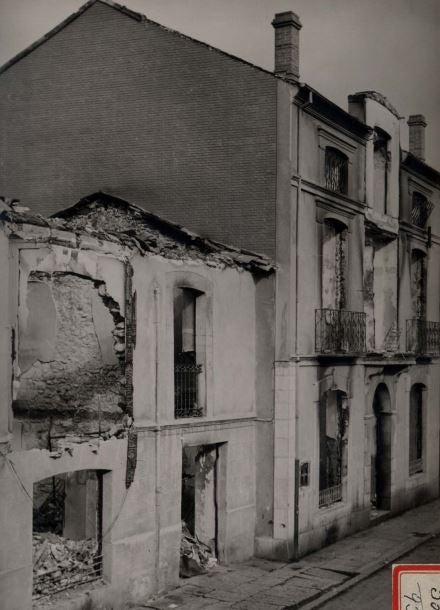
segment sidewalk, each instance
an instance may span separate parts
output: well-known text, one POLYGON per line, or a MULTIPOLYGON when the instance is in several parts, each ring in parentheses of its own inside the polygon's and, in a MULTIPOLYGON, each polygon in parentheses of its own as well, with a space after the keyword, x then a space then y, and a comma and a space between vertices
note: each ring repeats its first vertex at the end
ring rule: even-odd
POLYGON ((310 610, 320 607, 323 603, 371 575, 386 564, 397 559, 430 538, 440 533, 440 498, 338 542, 303 558, 299 562, 289 563, 271 562, 259 559, 253 559, 244 563, 217 567, 207 574, 181 581, 181 586, 164 597, 149 601, 135 609, 147 608, 153 610, 222 610, 226 609, 243 610, 310 610))

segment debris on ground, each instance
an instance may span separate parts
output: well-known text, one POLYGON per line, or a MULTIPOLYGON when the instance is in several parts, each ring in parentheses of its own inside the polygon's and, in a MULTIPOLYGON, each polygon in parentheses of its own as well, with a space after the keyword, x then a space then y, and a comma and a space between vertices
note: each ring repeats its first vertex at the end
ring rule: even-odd
POLYGON ((182 522, 182 529, 180 553, 180 577, 187 578, 205 573, 211 569, 217 564, 217 560, 214 556, 210 547, 198 539, 197 535, 192 535, 184 522, 182 522))
POLYGON ((49 532, 33 534, 33 576, 34 580, 33 591, 34 598, 38 598, 100 577, 101 567, 101 558, 98 554, 98 544, 96 539, 88 539, 76 541, 65 538, 49 532))

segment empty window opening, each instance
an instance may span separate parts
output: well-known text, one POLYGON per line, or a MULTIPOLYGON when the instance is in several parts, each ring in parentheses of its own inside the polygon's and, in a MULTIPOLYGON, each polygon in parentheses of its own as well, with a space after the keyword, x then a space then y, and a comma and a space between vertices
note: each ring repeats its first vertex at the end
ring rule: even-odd
POLYGON ((332 147, 326 147, 325 152, 325 184, 326 188, 332 191, 343 194, 347 194, 348 188, 348 157, 340 151, 332 147))
POLYGON ((412 475, 423 471, 423 398, 424 386, 421 384, 417 384, 411 387, 410 398, 409 429, 409 474, 412 475))
POLYGON ((319 507, 325 506, 342 500, 342 484, 347 472, 348 421, 349 417, 348 400, 344 391, 328 391, 320 402, 319 415, 320 455, 319 480, 319 507))
POLYGON ((52 595, 69 588, 99 579, 102 572, 102 473, 98 471, 82 470, 50 477, 34 484, 33 527, 33 601, 52 595))
POLYGON ((342 223, 328 219, 323 225, 322 260, 322 300, 323 308, 338 309, 346 309, 347 242, 347 228, 342 223))
POLYGON ((203 410, 200 384, 202 380, 201 374, 203 370, 201 343, 201 338, 199 330, 199 322, 198 301, 202 293, 191 288, 176 288, 174 294, 174 377, 175 399, 175 418, 203 416, 203 410))
POLYGON ((424 252, 417 250, 413 250, 411 258, 411 273, 413 317, 419 320, 426 320, 426 295, 427 281, 426 256, 424 252))
POLYGON ((389 161, 389 155, 388 146, 389 136, 384 132, 378 129, 376 129, 374 136, 374 209, 378 212, 383 214, 387 213, 387 201, 389 161))
POLYGON ((373 518, 376 515, 377 511, 390 510, 391 504, 391 472, 392 430, 391 401, 389 391, 385 383, 380 383, 376 388, 373 400, 373 408, 374 418, 371 419, 370 439, 371 453, 371 478, 370 497, 373 518))
POLYGON ((190 577, 204 572, 215 565, 218 552, 218 499, 217 494, 218 472, 218 445, 209 445, 205 446, 184 447, 182 457, 182 484, 181 507, 182 529, 181 556, 181 576, 190 577))

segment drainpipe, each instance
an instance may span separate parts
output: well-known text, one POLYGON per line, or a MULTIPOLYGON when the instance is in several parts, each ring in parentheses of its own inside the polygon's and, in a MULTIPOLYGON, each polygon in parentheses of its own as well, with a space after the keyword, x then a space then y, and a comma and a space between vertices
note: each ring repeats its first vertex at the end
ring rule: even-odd
POLYGON ((154 428, 155 438, 155 504, 156 522, 155 545, 155 588, 157 594, 159 591, 160 553, 161 547, 160 543, 161 523, 161 460, 160 456, 161 444, 161 428, 159 424, 158 376, 159 366, 159 322, 158 307, 159 287, 155 281, 153 291, 154 305, 153 314, 154 318, 153 320, 155 331, 155 375, 154 394, 155 416, 155 426, 154 428))

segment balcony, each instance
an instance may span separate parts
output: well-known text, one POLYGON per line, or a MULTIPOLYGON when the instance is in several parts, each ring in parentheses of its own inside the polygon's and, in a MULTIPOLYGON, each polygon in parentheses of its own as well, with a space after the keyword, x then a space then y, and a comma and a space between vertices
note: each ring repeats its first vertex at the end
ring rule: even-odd
POLYGON ((363 312, 354 312, 345 310, 325 309, 315 310, 315 349, 318 354, 359 354, 366 352, 366 314, 363 312))
POLYGON ((440 355, 440 322, 435 322, 418 319, 412 319, 407 321, 406 332, 406 348, 407 352, 425 355, 440 355))

